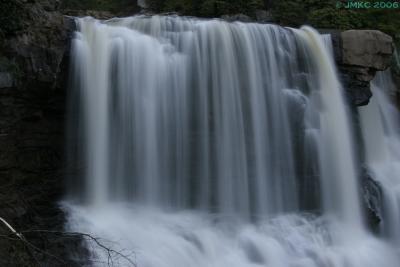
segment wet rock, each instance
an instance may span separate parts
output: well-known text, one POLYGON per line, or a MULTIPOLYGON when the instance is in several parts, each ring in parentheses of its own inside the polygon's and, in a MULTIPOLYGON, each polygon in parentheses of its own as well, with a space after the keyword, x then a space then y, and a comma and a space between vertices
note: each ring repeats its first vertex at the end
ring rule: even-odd
POLYGON ((367 221, 370 227, 375 231, 377 231, 379 225, 382 220, 382 216, 383 192, 380 184, 376 180, 375 181, 365 168, 362 177, 362 189, 365 209, 367 217, 367 221))
MULTIPOLYGON (((357 67, 354 68, 350 67, 341 66, 339 69, 339 75, 343 84, 345 88, 346 95, 349 102, 354 106, 363 106, 368 104, 371 97, 372 97, 372 93, 370 89, 370 82, 357 78, 357 70, 356 72, 357 67)), ((373 76, 376 74, 374 72, 373 76)))

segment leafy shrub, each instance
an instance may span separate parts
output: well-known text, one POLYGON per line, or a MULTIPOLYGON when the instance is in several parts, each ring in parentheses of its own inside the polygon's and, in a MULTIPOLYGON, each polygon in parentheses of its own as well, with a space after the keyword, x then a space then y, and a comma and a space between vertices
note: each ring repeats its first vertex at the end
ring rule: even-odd
MULTIPOLYGON (((350 29, 378 29, 395 37, 398 43, 400 39, 400 12, 396 9, 352 9, 336 8, 337 0, 280 0, 274 2, 273 13, 278 23, 284 25, 297 27, 307 23, 318 28, 333 28, 345 30, 350 29)), ((348 1, 342 0, 343 3, 348 1)))
POLYGON ((363 26, 362 21, 362 16, 355 11, 346 11, 330 7, 324 8, 310 11, 309 16, 308 14, 307 22, 312 25, 322 28, 349 29, 352 28, 360 28, 363 26))
POLYGON ((192 0, 166 0, 163 6, 163 11, 168 12, 175 11, 173 12, 178 12, 184 14, 190 14, 194 13, 194 4, 192 0))
POLYGON ((148 3, 151 9, 155 10, 157 12, 178 12, 184 15, 192 15, 206 17, 218 17, 224 14, 236 14, 240 13, 245 14, 250 16, 254 16, 255 10, 264 8, 263 0, 148 0, 148 3))
POLYGON ((120 11, 122 11, 128 7, 130 7, 137 4, 135 0, 63 0, 61 5, 63 9, 84 10, 92 10, 111 11, 115 12, 120 11))

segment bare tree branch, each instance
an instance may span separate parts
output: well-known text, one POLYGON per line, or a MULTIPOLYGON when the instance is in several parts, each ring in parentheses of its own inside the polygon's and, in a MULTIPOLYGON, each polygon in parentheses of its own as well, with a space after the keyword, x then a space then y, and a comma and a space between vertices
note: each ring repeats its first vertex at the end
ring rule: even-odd
POLYGON ((123 254, 124 250, 118 251, 106 246, 101 242, 101 238, 96 238, 89 234, 76 232, 69 232, 46 230, 30 230, 19 232, 16 231, 4 218, 0 217, 0 222, 2 222, 15 238, 8 235, 0 235, 0 238, 4 238, 11 241, 19 241, 23 243, 31 257, 40 265, 38 260, 35 256, 34 252, 40 253, 57 261, 65 265, 67 264, 64 260, 44 250, 39 248, 27 240, 24 235, 27 234, 51 234, 61 236, 67 238, 72 238, 83 239, 91 241, 107 253, 107 262, 108 266, 114 266, 114 261, 115 257, 118 260, 122 258, 129 264, 129 266, 137 267, 136 263, 130 258, 133 254, 136 259, 136 255, 133 251, 129 254, 123 254))

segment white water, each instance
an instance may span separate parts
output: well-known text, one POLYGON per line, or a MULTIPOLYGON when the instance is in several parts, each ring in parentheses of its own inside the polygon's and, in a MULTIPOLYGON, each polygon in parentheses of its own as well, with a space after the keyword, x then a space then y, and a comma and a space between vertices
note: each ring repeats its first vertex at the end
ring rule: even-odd
POLYGON ((363 135, 366 149, 366 156, 367 166, 373 178, 378 181, 383 188, 383 193, 384 201, 382 209, 383 223, 380 225, 382 233, 392 241, 400 245, 400 233, 399 229, 400 221, 400 116, 399 112, 391 98, 395 93, 396 88, 392 80, 390 70, 380 73, 378 73, 372 84, 373 97, 370 104, 366 107, 359 108, 363 135))
MULTIPOLYGON (((308 26, 297 31, 272 25, 229 23, 217 20, 203 20, 173 17, 143 16, 101 22, 88 18, 78 20, 79 31, 73 42, 72 112, 77 115, 70 126, 80 141, 74 155, 83 166, 83 176, 71 180, 72 197, 80 201, 66 204, 70 216, 68 226, 70 230, 88 232, 118 242, 118 247, 135 251, 138 266, 153 267, 207 266, 334 267, 397 266, 398 259, 391 247, 371 236, 364 228, 359 198, 356 165, 354 161, 353 144, 347 111, 331 57, 328 38, 324 39, 308 26), (315 210, 321 207, 321 214, 317 217, 302 214, 306 210, 315 210)), ((104 261, 103 255, 96 249, 93 255, 104 261)))
MULTIPOLYGON (((173 212, 166 212, 147 208, 127 207, 121 204, 116 204, 96 209, 85 207, 68 206, 68 210, 71 215, 68 230, 85 232, 102 237, 102 241, 116 250, 124 250, 125 254, 136 252, 131 258, 136 261, 138 266, 145 267, 293 267, 375 267, 379 266, 392 267, 398 266, 398 258, 390 246, 372 237, 367 235, 362 238, 355 238, 352 234, 332 225, 333 221, 326 218, 319 218, 297 214, 289 214, 267 219, 261 220, 256 223, 248 223, 241 221, 236 217, 227 217, 191 211, 173 212), (348 242, 341 242, 335 241, 337 235, 343 236, 346 232, 348 242)), ((94 249, 93 259, 102 262, 107 262, 107 256, 102 250, 91 244, 94 249)), ((130 266, 124 259, 120 259, 115 262, 116 266, 130 266)), ((97 266, 108 266, 98 262, 97 266)))

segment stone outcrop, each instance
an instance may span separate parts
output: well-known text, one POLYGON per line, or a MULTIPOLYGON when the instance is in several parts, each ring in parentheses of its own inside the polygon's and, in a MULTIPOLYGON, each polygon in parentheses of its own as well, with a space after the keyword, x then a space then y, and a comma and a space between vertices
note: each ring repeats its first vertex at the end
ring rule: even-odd
POLYGON ((360 106, 368 104, 372 94, 370 90, 370 82, 375 76, 376 71, 381 71, 385 70, 390 66, 394 48, 392 37, 379 31, 371 30, 349 30, 336 35, 336 46, 334 43, 336 57, 342 82, 347 92, 350 103, 356 106, 360 106))
MULTIPOLYGON (((376 30, 350 30, 341 33, 343 54, 343 64, 357 66, 374 70, 386 70, 390 64, 394 50, 393 41, 392 37, 376 30)), ((371 79, 371 76, 361 76, 360 79, 371 79)))

